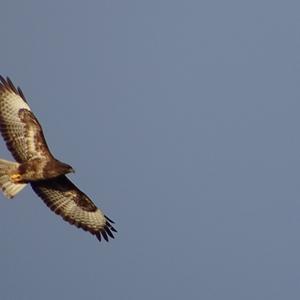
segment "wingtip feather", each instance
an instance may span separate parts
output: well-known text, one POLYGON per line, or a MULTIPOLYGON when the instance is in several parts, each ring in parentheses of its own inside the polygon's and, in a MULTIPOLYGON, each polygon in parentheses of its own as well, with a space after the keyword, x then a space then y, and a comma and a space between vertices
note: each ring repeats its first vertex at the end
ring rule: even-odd
POLYGON ((101 234, 102 233, 98 232, 97 231, 96 236, 99 241, 100 243, 101 241, 101 234))
POLYGON ((108 237, 105 230, 102 230, 101 233, 103 237, 106 241, 107 243, 108 241, 108 237))
POLYGON ((109 217, 105 215, 105 218, 110 222, 114 224, 115 222, 109 218, 109 217))
POLYGON ((105 227, 105 230, 108 235, 112 238, 114 239, 114 236, 110 230, 109 227, 105 227))

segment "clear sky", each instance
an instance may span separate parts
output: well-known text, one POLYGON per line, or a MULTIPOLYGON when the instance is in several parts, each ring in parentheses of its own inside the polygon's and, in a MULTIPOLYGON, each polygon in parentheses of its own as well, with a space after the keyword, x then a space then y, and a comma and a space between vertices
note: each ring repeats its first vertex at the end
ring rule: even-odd
MULTIPOLYGON (((259 299, 300 299, 300 135, 300 34, 299 1, 240 1, 112 0, 82 1, 26 1, 2 0, 0 8, 0 73, 11 78, 24 92, 32 109, 42 124, 49 146, 57 158, 73 166, 77 173, 68 176, 114 221, 119 232, 111 243, 99 243, 96 238, 66 223, 50 211, 28 186, 11 202, 0 196, 0 300, 101 299, 143 300, 162 299, 248 300, 259 299)), ((1 138, 0 157, 11 158, 1 138)))

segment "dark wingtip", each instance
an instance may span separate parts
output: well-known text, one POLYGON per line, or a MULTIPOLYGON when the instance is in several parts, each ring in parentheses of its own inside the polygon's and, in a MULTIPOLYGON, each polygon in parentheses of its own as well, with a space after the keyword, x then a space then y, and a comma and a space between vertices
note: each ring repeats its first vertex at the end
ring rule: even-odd
POLYGON ((98 232, 96 234, 97 239, 101 242, 101 234, 102 233, 98 232))
POLYGON ((5 78, 4 77, 0 75, 0 80, 2 83, 3 85, 5 82, 5 78))
POLYGON ((114 227, 110 225, 109 227, 111 231, 118 233, 116 232, 118 232, 114 227))
POLYGON ((27 101, 23 93, 23 92, 19 86, 17 89, 18 93, 25 102, 27 102, 27 101))
POLYGON ((114 239, 114 236, 110 230, 108 226, 104 228, 106 229, 105 230, 108 235, 112 238, 114 239))
POLYGON ((8 84, 8 85, 13 92, 17 94, 18 94, 18 92, 13 83, 10 79, 11 78, 7 77, 6 80, 8 84))
POLYGON ((105 230, 104 230, 102 231, 101 232, 101 233, 104 239, 108 242, 108 237, 105 230))
POLYGON ((0 88, 2 91, 5 90, 6 85, 7 85, 6 81, 4 77, 0 75, 0 88))
POLYGON ((105 218, 110 222, 114 224, 115 222, 110 219, 110 218, 105 215, 105 218))
POLYGON ((6 77, 6 79, 2 76, 0 74, 0 88, 3 90, 9 90, 20 96, 27 104, 27 101, 22 91, 19 86, 16 88, 13 83, 9 77, 6 77))
POLYGON ((102 237, 107 243, 109 241, 109 237, 113 239, 115 238, 113 233, 111 232, 117 232, 117 230, 111 226, 111 225, 108 221, 105 226, 105 227, 98 231, 99 232, 94 233, 99 241, 101 242, 102 241, 102 237))

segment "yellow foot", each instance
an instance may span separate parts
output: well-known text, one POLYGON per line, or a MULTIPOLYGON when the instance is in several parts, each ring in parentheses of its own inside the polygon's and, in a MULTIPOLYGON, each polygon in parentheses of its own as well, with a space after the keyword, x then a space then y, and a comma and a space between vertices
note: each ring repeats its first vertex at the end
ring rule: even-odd
POLYGON ((11 181, 15 183, 19 183, 22 179, 21 175, 17 173, 18 174, 12 174, 10 177, 11 181))

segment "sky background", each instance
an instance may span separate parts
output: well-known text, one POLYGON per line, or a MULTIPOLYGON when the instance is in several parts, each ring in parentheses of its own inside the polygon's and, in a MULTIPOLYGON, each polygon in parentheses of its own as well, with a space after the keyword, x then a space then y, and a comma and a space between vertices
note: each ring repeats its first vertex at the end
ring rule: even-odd
MULTIPOLYGON (((0 196, 0 298, 4 300, 59 299, 122 299, 126 300, 171 299, 239 300, 268 299, 299 299, 300 295, 300 117, 300 22, 298 1, 255 0, 251 1, 178 1, 174 0, 130 1, 32 1, 2 0, 0 10, 0 72, 22 88, 32 109, 41 122, 50 148, 57 158, 73 166, 77 173, 68 176, 115 222, 118 233, 115 240, 99 243, 96 238, 66 223, 51 212, 28 186, 11 202, 0 196)), ((7 159, 12 158, 1 139, 0 156, 7 159)))

